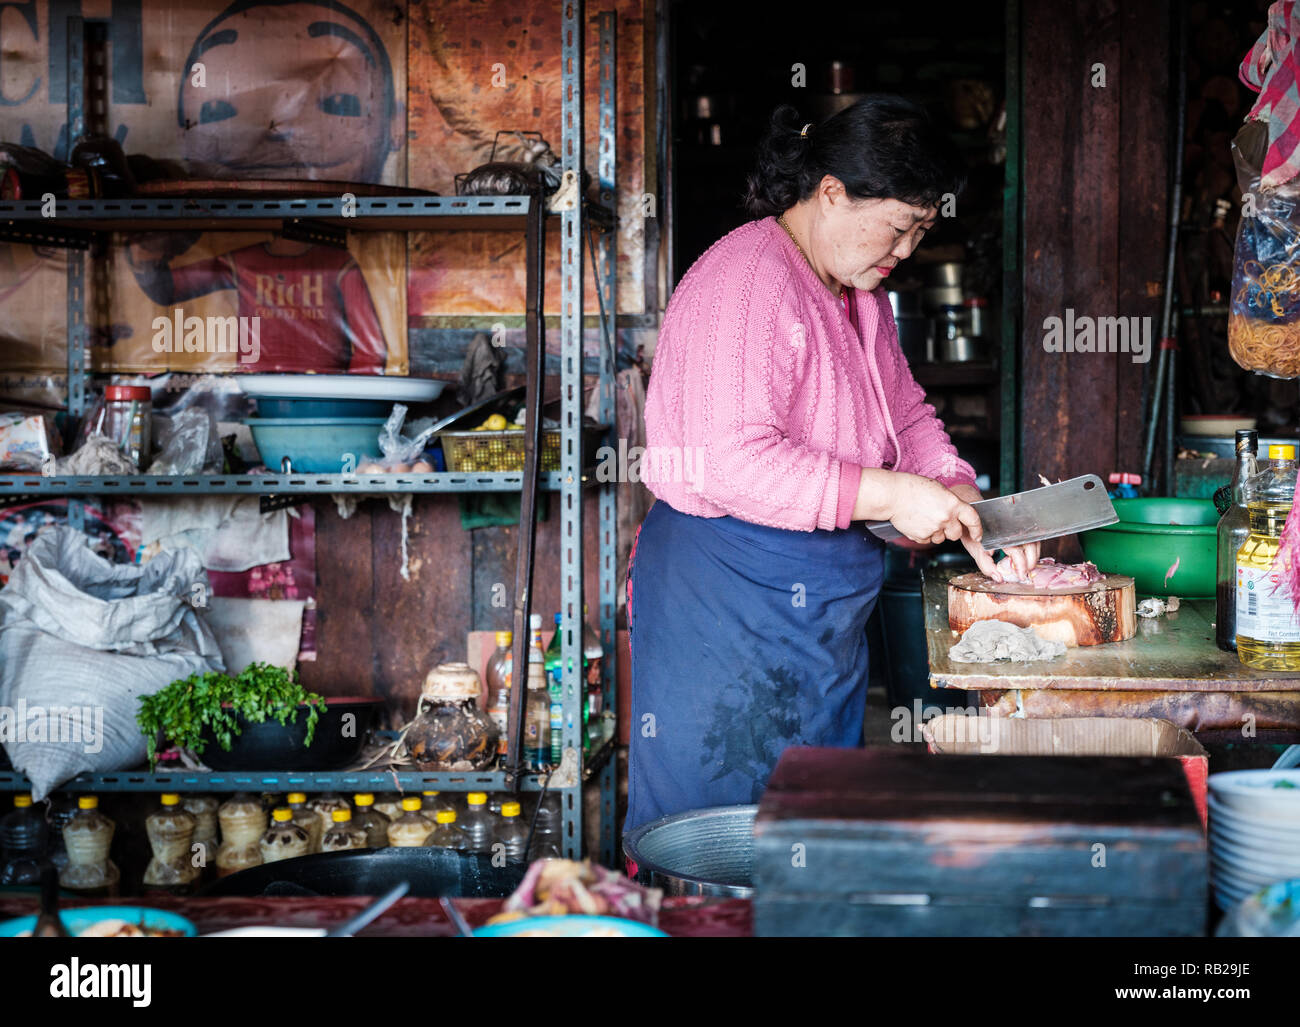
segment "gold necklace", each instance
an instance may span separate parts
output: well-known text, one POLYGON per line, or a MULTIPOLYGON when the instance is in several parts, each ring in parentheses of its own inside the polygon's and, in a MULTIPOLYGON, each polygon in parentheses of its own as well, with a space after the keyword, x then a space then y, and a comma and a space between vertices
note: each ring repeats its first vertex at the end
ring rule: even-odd
MULTIPOLYGON (((784 212, 777 219, 777 223, 783 228, 803 257, 810 268, 817 275, 816 270, 806 252, 800 244, 784 217, 784 212)), ((842 285, 836 290, 832 290, 837 299, 843 297, 843 287, 842 285)), ((820 281, 821 276, 817 276, 820 281)))

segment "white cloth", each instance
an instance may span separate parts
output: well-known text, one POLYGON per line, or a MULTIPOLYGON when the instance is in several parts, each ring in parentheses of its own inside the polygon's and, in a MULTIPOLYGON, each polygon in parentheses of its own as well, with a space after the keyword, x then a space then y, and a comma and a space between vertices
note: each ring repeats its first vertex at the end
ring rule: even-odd
POLYGON ((955 662, 992 662, 1003 659, 1021 662, 1055 658, 1065 653, 1066 647, 1062 642, 1043 639, 1030 628, 1021 627, 998 620, 982 620, 974 623, 966 630, 959 642, 949 649, 949 658, 955 662))
POLYGON ((240 572, 266 564, 286 561, 290 558, 288 512, 284 509, 261 514, 257 496, 212 495, 178 497, 160 502, 146 501, 141 503, 141 539, 144 546, 158 541, 163 549, 192 548, 198 553, 206 570, 240 572))

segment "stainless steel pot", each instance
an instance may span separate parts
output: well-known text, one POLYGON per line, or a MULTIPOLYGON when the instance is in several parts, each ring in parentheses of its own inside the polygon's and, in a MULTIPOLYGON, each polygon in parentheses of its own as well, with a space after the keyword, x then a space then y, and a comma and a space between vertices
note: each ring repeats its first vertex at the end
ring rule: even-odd
POLYGON ((926 271, 926 281, 928 285, 935 287, 956 287, 959 291, 962 285, 963 269, 964 265, 958 261, 929 265, 926 271))
POLYGON ((944 306, 961 306, 963 302, 963 294, 960 286, 932 286, 922 289, 922 298, 924 306, 927 312, 934 312, 944 306))
POLYGON ((980 361, 988 359, 990 348, 988 340, 962 335, 952 338, 941 338, 936 341, 940 362, 967 362, 980 361))
POLYGON ((624 837, 623 848, 629 874, 641 883, 662 889, 666 895, 698 895, 743 898, 753 897, 752 879, 754 858, 753 826, 757 812, 757 805, 702 808, 668 816, 638 827, 624 837))

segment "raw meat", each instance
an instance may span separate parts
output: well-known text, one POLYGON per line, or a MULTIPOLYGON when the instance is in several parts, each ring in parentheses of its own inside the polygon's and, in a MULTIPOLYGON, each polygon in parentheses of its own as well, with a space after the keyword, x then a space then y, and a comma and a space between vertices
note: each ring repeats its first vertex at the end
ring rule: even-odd
POLYGON ((1051 557, 1040 559, 1025 578, 1018 576, 1009 557, 1005 557, 995 565, 1004 582, 1028 585, 1039 591, 1048 591, 1085 586, 1101 580, 1103 576, 1092 562, 1074 564, 1057 564, 1051 557))

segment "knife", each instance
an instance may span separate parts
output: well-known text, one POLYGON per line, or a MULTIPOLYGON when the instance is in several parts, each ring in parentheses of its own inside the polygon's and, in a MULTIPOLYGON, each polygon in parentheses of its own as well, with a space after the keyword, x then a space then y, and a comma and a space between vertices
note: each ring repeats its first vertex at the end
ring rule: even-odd
MULTIPOLYGON (((1090 474, 1024 492, 977 501, 971 505, 979 514, 984 531, 981 545, 987 551, 1059 537, 1116 523, 1119 519, 1099 477, 1090 474)), ((871 533, 884 541, 902 538, 903 534, 889 522, 869 522, 865 525, 871 533)))

